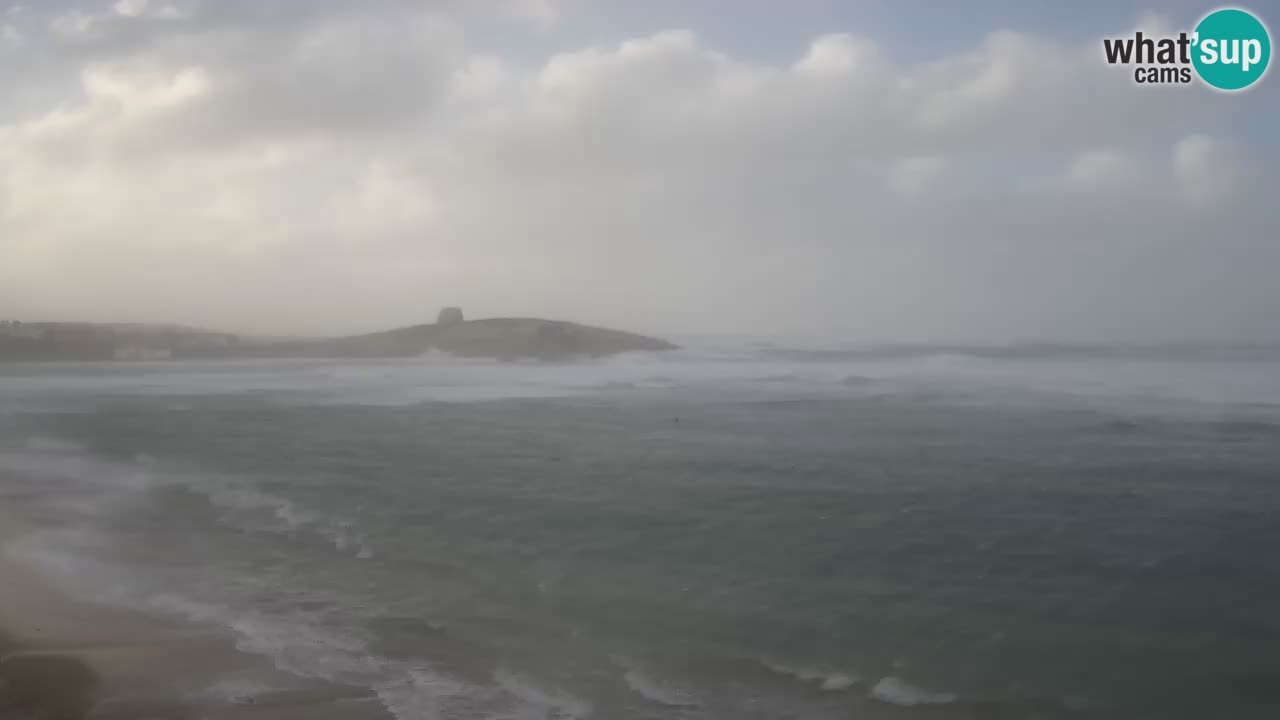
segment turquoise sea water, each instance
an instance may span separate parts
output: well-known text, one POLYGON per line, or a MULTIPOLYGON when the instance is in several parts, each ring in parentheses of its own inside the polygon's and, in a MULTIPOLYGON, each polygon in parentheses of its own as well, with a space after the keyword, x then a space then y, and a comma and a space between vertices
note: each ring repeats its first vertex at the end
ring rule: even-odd
POLYGON ((0 498, 43 528, 10 550, 85 600, 135 608, 226 632, 244 652, 263 655, 291 674, 369 686, 399 718, 1032 718, 1275 718, 1280 709, 1280 362, 1041 357, 1000 359, 922 353, 885 357, 724 347, 577 364, 475 363, 439 358, 379 363, 297 362, 27 366, 0 367, 0 498))

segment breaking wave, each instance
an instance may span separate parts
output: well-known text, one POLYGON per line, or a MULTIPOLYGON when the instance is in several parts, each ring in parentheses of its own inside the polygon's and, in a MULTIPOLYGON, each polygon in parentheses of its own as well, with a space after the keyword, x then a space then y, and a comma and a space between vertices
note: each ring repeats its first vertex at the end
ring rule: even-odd
POLYGON ((862 678, 854 673, 800 666, 796 666, 769 660, 762 660, 761 663, 767 668, 779 674, 791 677, 805 683, 813 684, 821 689, 831 691, 838 691, 845 690, 861 682, 862 678))
POLYGON ((331 516, 307 510, 295 501, 260 491, 237 480, 219 481, 205 479, 187 484, 189 490, 206 498, 209 502, 225 511, 224 521, 248 531, 263 530, 282 533, 310 532, 332 544, 340 552, 351 552, 361 559, 374 558, 374 551, 363 534, 358 531, 354 522, 345 518, 331 516))
POLYGON ((494 672, 494 681, 509 695, 538 712, 542 717, 557 718, 586 718, 592 713, 592 703, 557 689, 550 689, 539 686, 526 676, 503 669, 494 672))
POLYGON ((874 699, 887 703, 907 707, 922 705, 930 705, 949 704, 955 702, 960 698, 954 694, 931 691, 911 684, 901 679, 890 676, 882 679, 872 688, 871 695, 874 699))
POLYGON ((627 658, 614 655, 611 659, 624 670, 623 679, 628 688, 645 699, 658 704, 670 707, 696 707, 702 704, 693 693, 656 679, 647 673, 636 663, 627 658))

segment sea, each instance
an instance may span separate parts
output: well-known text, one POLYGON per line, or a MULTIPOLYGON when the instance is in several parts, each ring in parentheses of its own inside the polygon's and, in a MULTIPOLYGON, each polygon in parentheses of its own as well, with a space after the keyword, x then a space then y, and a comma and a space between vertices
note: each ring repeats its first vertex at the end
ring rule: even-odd
POLYGON ((398 720, 473 718, 775 719, 780 718, 1258 718, 1280 718, 1280 353, 1227 356, 1039 351, 990 355, 924 347, 882 353, 762 342, 701 340, 675 352, 572 362, 499 362, 434 355, 400 360, 158 362, 0 365, 0 505, 34 527, 5 550, 80 601, 123 608, 223 635, 243 654, 271 662, 285 677, 362 687, 398 720))

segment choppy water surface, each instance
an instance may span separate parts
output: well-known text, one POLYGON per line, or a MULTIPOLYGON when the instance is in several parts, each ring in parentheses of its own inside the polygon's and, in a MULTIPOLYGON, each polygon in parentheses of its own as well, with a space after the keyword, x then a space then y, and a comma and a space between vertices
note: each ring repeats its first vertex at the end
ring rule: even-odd
POLYGON ((386 363, 278 362, 0 367, 0 499, 44 528, 10 549, 81 597, 224 628, 245 652, 261 654, 292 674, 366 685, 400 718, 1280 717, 1280 363, 1130 359, 997 359, 923 354, 885 359, 740 348, 563 365, 460 362, 442 358, 386 363))

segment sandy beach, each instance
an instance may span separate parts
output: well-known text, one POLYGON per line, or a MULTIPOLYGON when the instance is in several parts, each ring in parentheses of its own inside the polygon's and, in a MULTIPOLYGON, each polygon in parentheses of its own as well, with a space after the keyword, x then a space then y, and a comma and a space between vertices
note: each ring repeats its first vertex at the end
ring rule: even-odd
POLYGON ((0 515, 0 719, 71 720, 154 720, 284 718, 387 718, 387 714, 369 690, 297 678, 275 669, 265 659, 238 651, 229 637, 215 630, 184 625, 140 613, 91 605, 72 600, 14 556, 13 547, 34 530, 12 515, 0 515))

